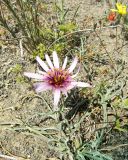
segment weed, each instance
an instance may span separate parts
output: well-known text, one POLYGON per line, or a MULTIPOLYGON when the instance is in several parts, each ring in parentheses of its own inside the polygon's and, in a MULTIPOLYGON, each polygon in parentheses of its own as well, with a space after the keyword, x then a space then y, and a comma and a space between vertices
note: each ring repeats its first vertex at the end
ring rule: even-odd
MULTIPOLYGON (((102 27, 102 22, 99 27, 99 22, 92 25, 92 28, 80 30, 75 20, 76 15, 79 8, 78 6, 73 16, 68 20, 69 9, 65 9, 64 0, 57 1, 52 5, 54 9, 54 17, 47 16, 43 13, 47 12, 50 13, 46 4, 39 0, 18 0, 14 1, 6 0, 1 0, 0 20, 1 24, 11 35, 16 40, 23 39, 23 46, 30 54, 30 58, 32 61, 36 59, 42 68, 42 70, 36 66, 38 68, 37 73, 31 73, 25 72, 24 75, 37 81, 34 85, 36 91, 40 92, 46 90, 52 90, 54 95, 54 109, 51 107, 53 106, 50 100, 50 91, 48 94, 48 100, 43 96, 34 93, 25 95, 22 97, 21 104, 25 107, 27 102, 29 103, 35 98, 41 100, 41 105, 44 104, 45 111, 41 112, 34 111, 34 117, 39 117, 40 121, 33 126, 31 122, 33 120, 28 121, 24 118, 17 118, 19 123, 15 122, 1 123, 0 126, 6 128, 11 131, 20 132, 40 139, 47 142, 50 150, 55 152, 56 158, 63 160, 110 160, 114 159, 111 155, 112 150, 117 149, 112 145, 108 148, 108 138, 113 130, 120 133, 127 133, 128 129, 127 122, 128 97, 127 92, 127 83, 128 79, 127 72, 127 58, 122 53, 123 47, 125 46, 124 41, 120 44, 116 26, 113 21, 122 26, 121 30, 127 37, 128 27, 128 16, 126 8, 121 4, 117 3, 114 10, 113 8, 111 13, 109 13, 108 20, 111 21, 113 26, 102 27), (116 48, 113 44, 111 50, 107 49, 102 33, 105 29, 116 30, 116 48), (66 69, 67 61, 67 56, 71 62, 71 58, 75 55, 78 55, 71 64, 71 66, 66 69), (61 60, 66 56, 62 68, 60 68, 60 63, 57 55, 56 50, 61 60), (76 86, 81 87, 91 87, 91 89, 76 89, 76 86), (74 80, 74 77, 81 78, 84 83, 80 82, 74 80), (76 65, 78 65, 76 74, 72 73, 76 65), (53 65, 50 58, 53 51, 53 65), (60 94, 62 91, 65 95, 60 98, 60 94), (80 77, 76 77, 80 71, 81 71, 80 77), (9 15, 5 13, 9 11, 9 15)), ((22 74, 23 68, 20 64, 16 64, 15 66, 9 69, 8 73, 11 72, 16 75, 15 81, 21 83, 25 81, 22 74)), ((119 144, 118 147, 127 146, 127 144, 119 144)), ((114 40, 110 39, 111 41, 108 46, 109 46, 111 42, 114 44, 114 40)))

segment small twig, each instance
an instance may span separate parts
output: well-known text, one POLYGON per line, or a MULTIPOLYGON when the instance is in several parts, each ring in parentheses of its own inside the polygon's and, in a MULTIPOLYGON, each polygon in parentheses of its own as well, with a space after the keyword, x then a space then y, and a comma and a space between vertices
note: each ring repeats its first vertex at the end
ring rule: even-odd
POLYGON ((14 110, 16 108, 12 107, 7 107, 9 108, 1 109, 0 108, 0 112, 3 112, 7 110, 14 110))
MULTIPOLYGON (((8 154, 12 156, 14 156, 14 155, 10 153, 7 149, 4 148, 2 142, 0 142, 0 146, 2 149, 4 151, 8 154)), ((13 160, 17 160, 15 159, 10 159, 13 160)), ((10 157, 9 155, 8 157, 10 157)), ((0 153, 0 155, 1 155, 1 154, 0 153)), ((3 158, 3 157, 2 156, 2 158, 3 158)))
POLYGON ((23 39, 20 39, 19 45, 20 49, 20 55, 23 60, 23 47, 22 43, 23 39))
MULTIPOLYGON (((61 39, 62 39, 73 34, 81 32, 94 31, 93 27, 91 30, 91 28, 89 29, 85 29, 76 31, 66 34, 63 36, 57 39, 49 46, 50 49, 50 46, 51 46, 55 43, 61 39)), ((10 39, 6 39, 0 38, 1 41, 11 41, 25 38, 31 38, 27 36, 23 36, 22 37, 12 38, 10 39)), ((115 28, 120 27, 121 29, 121 25, 117 25, 115 26, 111 26, 101 27, 103 28, 99 27, 101 28, 96 28, 96 30, 100 30, 110 28, 115 28)))
POLYGON ((102 151, 109 151, 114 150, 121 147, 128 146, 128 144, 121 144, 113 147, 109 146, 110 147, 99 149, 102 151))
POLYGON ((20 125, 22 124, 15 122, 17 123, 11 122, 13 123, 9 122, 2 122, 4 123, 0 123, 0 126, 12 126, 10 127, 20 125))
POLYGON ((50 105, 48 103, 44 97, 37 94, 33 94, 31 95, 32 94, 28 95, 24 97, 23 96, 22 102, 22 106, 24 104, 26 99, 29 98, 33 99, 34 98, 39 98, 45 102, 50 111, 52 111, 52 109, 50 105))
POLYGON ((111 64, 112 68, 116 71, 113 60, 110 55, 105 46, 101 38, 96 31, 96 28, 94 31, 98 38, 99 38, 100 42, 108 56, 111 62, 111 64))
POLYGON ((50 111, 53 111, 50 105, 51 104, 48 104, 47 100, 42 96, 40 96, 36 94, 34 96, 43 100, 46 104, 50 111))
MULTIPOLYGON (((48 46, 47 52, 51 47, 52 46, 58 41, 64 38, 66 38, 66 37, 71 35, 74 34, 82 32, 86 32, 90 31, 94 32, 94 29, 94 28, 90 29, 85 29, 72 32, 64 35, 65 36, 60 37, 53 42, 49 47, 48 46)), ((98 28, 98 26, 95 30, 100 30, 110 28, 115 28, 120 27, 121 29, 121 25, 118 25, 114 26, 108 26, 104 27, 100 28, 102 27, 98 28)))
POLYGON ((118 31, 116 27, 116 49, 118 45, 117 42, 118 44, 117 32, 118 31))
POLYGON ((0 158, 2 158, 10 160, 18 160, 16 158, 9 156, 1 154, 0 153, 0 158))
POLYGON ((15 38, 8 39, 0 38, 1 41, 12 41, 21 39, 26 38, 30 38, 27 36, 24 36, 15 38))

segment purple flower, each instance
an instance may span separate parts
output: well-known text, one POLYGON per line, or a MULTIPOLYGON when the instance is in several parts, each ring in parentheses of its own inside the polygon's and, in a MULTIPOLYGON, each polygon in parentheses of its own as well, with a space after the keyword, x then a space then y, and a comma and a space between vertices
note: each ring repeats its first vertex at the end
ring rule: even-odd
POLYGON ((60 67, 59 62, 59 60, 56 52, 54 50, 53 55, 53 64, 50 59, 50 58, 46 53, 45 57, 48 65, 37 56, 36 59, 37 61, 43 69, 45 71, 39 71, 39 73, 36 73, 24 72, 24 75, 30 78, 33 78, 39 80, 34 85, 36 92, 40 92, 48 90, 52 90, 54 95, 54 110, 57 110, 58 106, 57 108, 60 98, 61 92, 67 95, 67 92, 71 89, 75 87, 92 87, 89 83, 79 82, 75 81, 74 78, 75 77, 77 76, 77 72, 74 76, 72 73, 76 66, 78 61, 77 57, 75 57, 75 58, 68 69, 66 69, 67 61, 67 57, 66 57, 62 66, 63 67, 60 67))

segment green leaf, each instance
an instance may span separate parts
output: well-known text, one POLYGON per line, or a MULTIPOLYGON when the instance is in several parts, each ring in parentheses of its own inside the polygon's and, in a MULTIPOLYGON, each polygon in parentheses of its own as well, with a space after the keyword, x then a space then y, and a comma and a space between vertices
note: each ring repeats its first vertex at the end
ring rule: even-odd
POLYGON ((82 153, 78 153, 77 157, 75 158, 78 160, 85 160, 84 154, 83 156, 82 153))
POLYGON ((115 129, 116 129, 121 132, 126 132, 128 130, 121 128, 121 125, 119 119, 118 120, 117 118, 116 123, 115 129))
POLYGON ((65 32, 70 32, 76 29, 76 25, 73 23, 66 23, 68 24, 59 25, 59 30, 65 32))
POLYGON ((46 48, 44 44, 40 43, 37 47, 37 48, 33 53, 31 58, 34 60, 35 60, 35 57, 38 56, 42 59, 44 59, 44 54, 46 50, 46 48))
POLYGON ((52 49, 51 47, 51 51, 55 50, 58 54, 62 52, 64 50, 65 46, 65 44, 63 43, 58 43, 54 45, 52 49))
POLYGON ((128 98, 124 99, 123 98, 122 104, 123 102, 123 108, 128 108, 128 98))

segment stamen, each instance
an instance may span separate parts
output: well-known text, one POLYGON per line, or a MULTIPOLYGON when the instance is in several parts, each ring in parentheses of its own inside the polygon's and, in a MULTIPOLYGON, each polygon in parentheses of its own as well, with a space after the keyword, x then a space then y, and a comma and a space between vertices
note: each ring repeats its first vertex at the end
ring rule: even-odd
POLYGON ((70 74, 67 74, 69 73, 61 69, 55 69, 48 72, 48 82, 52 85, 56 87, 64 87, 65 83, 66 82, 70 83, 69 82, 68 80, 67 82, 68 78, 69 80, 70 74))

